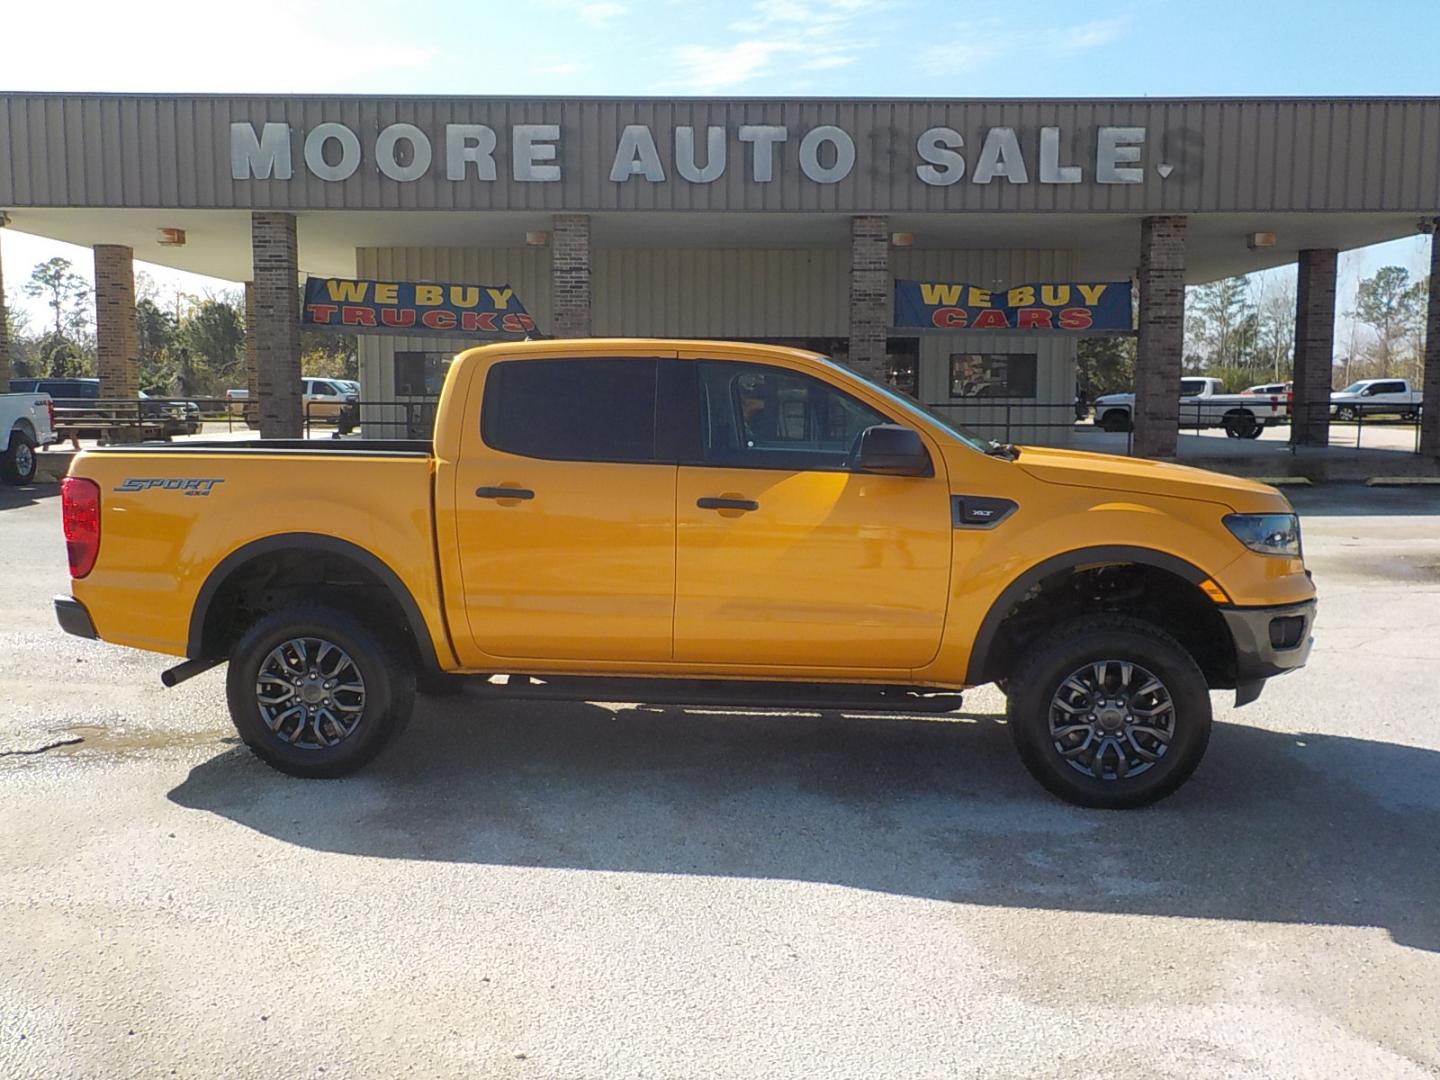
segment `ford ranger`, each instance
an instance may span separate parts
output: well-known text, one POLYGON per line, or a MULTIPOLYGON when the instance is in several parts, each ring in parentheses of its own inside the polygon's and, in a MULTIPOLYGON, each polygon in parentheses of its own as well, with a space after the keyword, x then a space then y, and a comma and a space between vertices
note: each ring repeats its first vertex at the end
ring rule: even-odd
POLYGON ((432 441, 296 441, 109 447, 76 456, 61 498, 73 593, 55 600, 59 622, 70 633, 186 658, 162 676, 168 685, 227 660, 228 710, 244 742, 269 765, 298 776, 333 777, 362 767, 406 724, 416 694, 474 680, 474 695, 945 713, 956 709, 963 688, 994 682, 1007 694, 1008 725, 1025 766, 1052 792, 1081 805, 1128 808, 1169 794, 1198 766, 1212 728, 1210 689, 1234 689, 1237 706, 1255 699, 1264 680, 1306 662, 1316 604, 1295 514, 1283 495, 1266 485, 1167 463, 982 441, 887 387, 813 353, 771 346, 680 340, 585 340, 493 344, 459 354, 445 380, 432 441))

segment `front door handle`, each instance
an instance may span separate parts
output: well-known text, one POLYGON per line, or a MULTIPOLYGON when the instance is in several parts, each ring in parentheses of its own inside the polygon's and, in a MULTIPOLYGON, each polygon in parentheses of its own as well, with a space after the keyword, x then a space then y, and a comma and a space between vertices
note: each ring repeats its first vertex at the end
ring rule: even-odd
POLYGON ((475 493, 478 498, 493 499, 506 499, 529 500, 534 498, 534 491, 529 489, 514 487, 497 487, 483 486, 477 488, 475 493))
POLYGON ((753 500, 735 498, 703 497, 697 500, 697 507, 702 509, 751 511, 758 510, 760 504, 753 500))

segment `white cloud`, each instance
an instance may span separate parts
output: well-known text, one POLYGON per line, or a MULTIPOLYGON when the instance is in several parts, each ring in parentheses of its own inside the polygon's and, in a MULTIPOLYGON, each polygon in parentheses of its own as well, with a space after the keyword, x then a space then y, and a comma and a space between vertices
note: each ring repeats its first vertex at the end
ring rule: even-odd
POLYGON ((1040 59, 1072 55, 1098 48, 1119 39, 1129 27, 1124 17, 1036 30, 1016 31, 999 19, 986 19, 964 25, 961 36, 952 41, 927 47, 921 55, 925 66, 935 71, 955 73, 972 72, 1003 61, 1023 61, 1027 63, 1040 59))
POLYGON ((829 70, 852 64, 865 49, 876 46, 879 37, 872 22, 862 27, 856 23, 892 6, 892 0, 759 0, 727 28, 742 39, 721 45, 682 44, 676 51, 676 75, 671 85, 694 92, 711 92, 735 87, 762 78, 784 74, 791 89, 797 88, 792 72, 829 70))
POLYGON ((577 5, 576 11, 581 20, 593 26, 602 24, 626 13, 627 9, 623 4, 608 2, 590 2, 577 5))
POLYGON ((787 48, 783 43, 752 40, 721 47, 691 45, 679 47, 676 52, 677 64, 685 84, 696 90, 709 91, 721 90, 749 81, 768 68, 773 57, 787 48))
POLYGON ((361 90, 378 74, 426 67, 440 56, 438 49, 408 43, 383 24, 360 18, 336 25, 284 0, 249 0, 244 13, 247 24, 283 26, 283 31, 256 42, 235 45, 233 11, 212 5, 198 5, 186 0, 148 0, 137 7, 98 0, 75 0, 66 9, 63 33, 52 8, 42 4, 13 4, 6 12, 3 79, 8 90, 263 92, 361 90), (53 41, 63 36, 63 63, 57 63, 55 50, 20 47, 12 43, 53 41))

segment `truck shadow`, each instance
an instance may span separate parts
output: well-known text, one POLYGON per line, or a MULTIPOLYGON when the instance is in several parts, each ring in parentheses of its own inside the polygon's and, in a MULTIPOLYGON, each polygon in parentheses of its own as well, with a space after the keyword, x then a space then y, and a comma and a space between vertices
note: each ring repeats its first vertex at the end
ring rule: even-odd
POLYGON ((0 484, 0 511, 31 505, 52 497, 58 496, 60 488, 57 482, 36 482, 22 486, 13 486, 6 484, 0 484))
POLYGON ((168 797, 182 807, 214 813, 289 844, 365 856, 623 872, 632 871, 801 880, 968 904, 1202 918, 1385 927, 1403 945, 1440 952, 1440 752, 1344 737, 1283 734, 1231 723, 1217 726, 1207 761, 1188 785, 1161 805, 1137 812, 1089 812, 1052 800, 1022 771, 1000 717, 975 713, 955 721, 743 714, 535 703, 489 705, 482 720, 464 699, 423 703, 406 734, 363 774, 337 782, 300 782, 272 772, 240 748, 198 765, 168 797))

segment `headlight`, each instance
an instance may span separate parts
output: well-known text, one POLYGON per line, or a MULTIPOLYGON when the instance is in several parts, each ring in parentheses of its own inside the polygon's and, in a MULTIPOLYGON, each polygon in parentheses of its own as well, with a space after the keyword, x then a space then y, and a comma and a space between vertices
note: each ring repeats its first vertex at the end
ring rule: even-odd
POLYGON ((1298 517, 1293 514, 1231 514, 1223 519, 1224 524, 1235 537, 1248 548, 1262 554, 1301 558, 1302 554, 1300 529, 1298 517))

